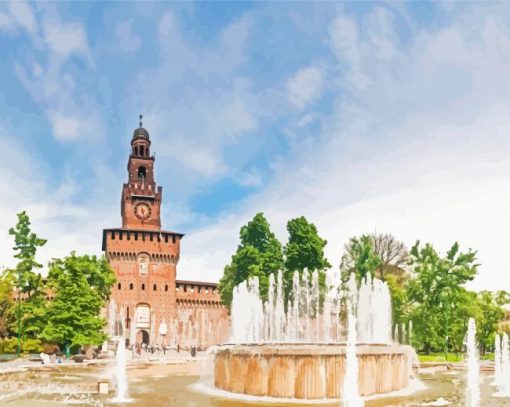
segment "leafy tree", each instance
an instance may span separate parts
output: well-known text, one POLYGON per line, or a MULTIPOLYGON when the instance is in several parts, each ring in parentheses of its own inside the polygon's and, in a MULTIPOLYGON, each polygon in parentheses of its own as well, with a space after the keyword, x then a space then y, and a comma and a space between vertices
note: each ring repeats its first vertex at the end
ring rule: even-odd
POLYGON ((260 291, 262 298, 267 299, 267 292, 269 284, 269 275, 283 268, 284 262, 283 257, 282 246, 270 229, 270 225, 262 213, 258 213, 249 223, 241 228, 240 233, 240 243, 235 254, 232 257, 231 263, 225 267, 224 274, 219 283, 220 294, 223 302, 228 306, 231 304, 233 291, 238 284, 244 281, 249 277, 259 277, 260 291))
POLYGON ((414 275, 408 286, 407 295, 413 306, 410 316, 413 322, 414 338, 428 355, 432 349, 438 349, 442 347, 446 351, 449 345, 449 339, 452 334, 452 323, 459 320, 459 310, 466 310, 462 306, 466 299, 466 291, 463 286, 468 281, 472 281, 477 272, 476 253, 470 250, 466 253, 459 252, 459 243, 455 242, 444 258, 440 257, 431 244, 426 244, 423 248, 418 241, 411 250, 411 255, 414 275))
POLYGON ((9 328, 13 322, 12 319, 12 313, 9 312, 13 305, 12 295, 13 291, 13 287, 10 276, 5 271, 0 274, 0 338, 4 338, 8 336, 9 328))
POLYGON ((326 282, 325 270, 332 266, 325 257, 324 251, 327 241, 319 236, 316 226, 302 216, 287 222, 287 230, 289 234, 289 239, 284 249, 285 261, 284 285, 287 296, 291 292, 293 275, 297 271, 301 276, 304 270, 308 270, 310 274, 316 269, 319 273, 319 286, 324 289, 326 282))
MULTIPOLYGON (((19 260, 15 268, 9 271, 10 277, 20 289, 25 298, 18 310, 18 305, 12 304, 10 311, 10 315, 17 314, 17 321, 21 320, 21 324, 20 328, 23 335, 35 336, 41 332, 45 324, 44 317, 45 312, 44 301, 44 287, 41 274, 36 271, 43 267, 35 260, 37 248, 45 245, 46 240, 39 238, 36 234, 31 231, 29 216, 24 211, 17 214, 18 220, 17 225, 9 230, 9 234, 14 236, 15 244, 13 249, 16 253, 14 257, 19 260)), ((17 322, 13 327, 13 330, 17 335, 18 331, 17 322)))
POLYGON ((359 281, 369 273, 378 278, 387 282, 391 294, 393 331, 399 336, 400 340, 405 340, 402 336, 401 325, 408 322, 409 303, 407 298, 406 287, 410 276, 405 270, 409 260, 409 254, 405 245, 390 234, 372 234, 351 238, 344 248, 344 252, 341 262, 341 269, 343 280, 347 280, 351 272, 355 273, 359 281))
POLYGON ((348 279, 350 274, 354 272, 359 282, 366 277, 368 273, 374 275, 376 270, 381 266, 381 260, 374 250, 374 246, 372 238, 368 235, 361 235, 363 236, 351 238, 344 248, 344 253, 341 260, 340 268, 342 275, 344 281, 348 279))
POLYGON ((350 274, 350 272, 356 270, 364 276, 369 271, 376 277, 385 281, 387 274, 393 274, 401 278, 404 276, 409 259, 409 254, 407 249, 403 243, 399 241, 391 234, 372 234, 351 238, 344 248, 344 252, 341 263, 341 269, 344 274, 350 274))
POLYGON ((74 348, 86 345, 98 345, 104 342, 107 338, 103 330, 107 320, 99 316, 101 310, 109 296, 111 288, 115 281, 115 274, 104 257, 98 259, 94 256, 77 256, 73 251, 70 256, 63 259, 56 259, 51 262, 48 277, 48 285, 54 292, 54 299, 47 309, 47 322, 41 335, 42 339, 51 343, 56 343, 62 347, 69 345, 74 348))
POLYGON ((287 226, 287 230, 289 234, 289 240, 284 249, 285 259, 285 269, 291 271, 298 271, 302 272, 304 269, 313 270, 324 270, 331 267, 331 265, 326 258, 324 254, 324 249, 328 241, 321 238, 318 234, 317 227, 302 216, 288 221, 287 226))
POLYGON ((479 309, 477 321, 477 340, 480 347, 481 354, 484 355, 487 349, 491 348, 494 344, 495 334, 498 330, 498 326, 505 314, 501 306, 507 301, 504 300, 509 294, 500 291, 495 293, 488 291, 482 291, 477 294, 476 303, 479 309))

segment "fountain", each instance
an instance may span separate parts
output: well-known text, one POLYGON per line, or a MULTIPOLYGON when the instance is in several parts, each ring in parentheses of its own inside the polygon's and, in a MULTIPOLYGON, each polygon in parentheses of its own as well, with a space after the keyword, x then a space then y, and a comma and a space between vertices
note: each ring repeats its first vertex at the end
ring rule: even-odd
POLYGON ((467 354, 467 366, 468 370, 467 375, 467 382, 465 400, 465 407, 478 407, 480 404, 480 371, 478 355, 476 344, 476 324, 474 319, 470 317, 468 324, 468 329, 466 342, 467 354))
POLYGON ((408 346, 391 344, 391 299, 386 283, 368 276, 358 285, 353 274, 348 282, 346 291, 341 289, 341 284, 327 279, 325 290, 320 290, 318 272, 309 273, 306 269, 302 274, 294 273, 292 281, 293 289, 286 303, 283 287, 283 277, 281 272, 270 276, 267 303, 261 299, 259 293, 259 279, 252 278, 238 285, 234 290, 231 313, 232 325, 231 343, 219 346, 215 352, 214 369, 214 384, 216 388, 233 393, 289 399, 343 399, 350 406, 358 405, 362 397, 394 392, 409 387, 414 350, 408 346), (342 315, 347 307, 350 314, 350 341, 346 341, 342 315), (353 388, 349 384, 349 395, 343 389, 344 380, 359 382, 359 395, 351 395, 353 388), (359 369, 357 376, 353 369, 359 369))
POLYGON ((510 362, 509 345, 508 336, 505 332, 501 337, 498 333, 495 338, 495 372, 493 384, 498 389, 494 396, 499 397, 510 397, 510 362))
POLYGON ((359 369, 358 360, 356 354, 356 344, 357 340, 356 335, 356 318, 349 312, 348 321, 348 333, 346 359, 346 371, 342 389, 342 403, 343 407, 361 407, 365 404, 359 395, 359 386, 358 381, 359 369))
POLYGON ((115 361, 116 359, 114 374, 114 378, 116 386, 116 393, 115 397, 111 400, 112 402, 121 403, 129 402, 131 400, 128 395, 128 385, 126 367, 126 356, 125 339, 122 337, 118 337, 114 339, 118 342, 115 361))

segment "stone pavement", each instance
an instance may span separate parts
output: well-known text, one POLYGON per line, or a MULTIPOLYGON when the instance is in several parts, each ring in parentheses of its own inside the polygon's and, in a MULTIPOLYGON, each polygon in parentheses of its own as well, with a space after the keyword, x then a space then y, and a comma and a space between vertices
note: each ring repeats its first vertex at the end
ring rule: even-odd
MULTIPOLYGON (((166 354, 160 353, 152 353, 142 351, 140 355, 133 356, 132 351, 126 349, 128 360, 128 367, 130 364, 149 363, 188 363, 188 362, 204 360, 207 356, 207 352, 197 352, 197 356, 191 357, 190 351, 183 351, 179 352, 173 351, 167 351, 166 354)), ((29 370, 35 368, 47 368, 70 365, 75 366, 77 363, 71 360, 62 359, 62 363, 52 363, 44 366, 40 361, 31 361, 28 359, 21 358, 6 362, 0 363, 0 374, 5 373, 29 370)), ((116 356, 112 355, 107 358, 102 358, 87 360, 83 362, 84 365, 93 364, 113 364, 116 356)))

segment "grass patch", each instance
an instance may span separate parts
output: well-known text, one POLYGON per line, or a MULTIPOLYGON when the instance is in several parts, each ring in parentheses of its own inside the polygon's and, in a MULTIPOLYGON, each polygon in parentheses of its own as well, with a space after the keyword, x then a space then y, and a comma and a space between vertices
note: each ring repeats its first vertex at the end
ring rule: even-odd
POLYGON ((445 353, 432 353, 428 355, 422 354, 418 354, 418 358, 420 362, 459 362, 463 361, 464 358, 462 354, 449 353, 448 356, 447 361, 444 354, 445 353))

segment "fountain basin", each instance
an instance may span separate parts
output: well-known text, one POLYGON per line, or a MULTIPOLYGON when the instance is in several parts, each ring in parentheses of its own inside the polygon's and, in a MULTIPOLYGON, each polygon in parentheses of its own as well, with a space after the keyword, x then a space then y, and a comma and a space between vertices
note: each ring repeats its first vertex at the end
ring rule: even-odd
MULTIPOLYGON (((313 399, 340 399, 346 366, 346 344, 320 344, 272 343, 270 344, 249 344, 221 345, 216 349, 214 361, 214 382, 216 387, 226 391, 256 396, 266 396, 278 398, 313 399)), ((402 390, 409 386, 412 369, 414 349, 407 345, 360 344, 355 347, 359 365, 359 392, 361 396, 369 396, 402 390)))

